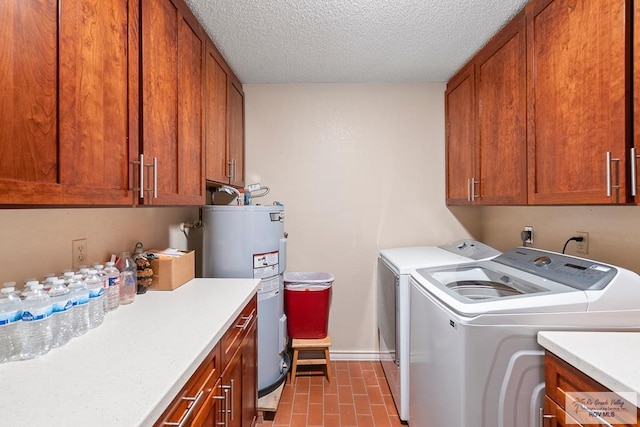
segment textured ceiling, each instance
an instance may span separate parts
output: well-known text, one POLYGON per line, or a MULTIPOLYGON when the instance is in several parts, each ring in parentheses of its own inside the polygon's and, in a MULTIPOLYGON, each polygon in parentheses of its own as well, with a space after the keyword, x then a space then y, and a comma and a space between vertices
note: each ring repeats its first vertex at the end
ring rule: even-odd
POLYGON ((446 81, 498 30, 525 5, 525 0, 185 0, 243 83, 358 82, 391 82, 446 81))

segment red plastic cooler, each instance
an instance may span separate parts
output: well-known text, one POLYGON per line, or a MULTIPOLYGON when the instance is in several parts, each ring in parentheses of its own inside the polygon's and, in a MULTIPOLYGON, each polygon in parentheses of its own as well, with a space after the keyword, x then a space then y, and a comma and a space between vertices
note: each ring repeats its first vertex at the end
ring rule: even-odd
POLYGON ((328 334, 328 322, 331 297, 331 289, 334 278, 330 273, 284 272, 285 292, 285 309, 287 317, 288 332, 289 338, 308 339, 325 338, 328 334))

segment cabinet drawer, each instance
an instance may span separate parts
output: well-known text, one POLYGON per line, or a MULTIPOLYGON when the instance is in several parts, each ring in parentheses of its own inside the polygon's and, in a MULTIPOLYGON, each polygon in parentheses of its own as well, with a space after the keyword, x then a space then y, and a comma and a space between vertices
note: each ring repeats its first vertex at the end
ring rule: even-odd
POLYGON ((226 366, 240 346, 250 330, 252 325, 257 319, 257 296, 255 295, 245 307, 229 328, 222 338, 221 343, 221 351, 222 361, 221 366, 226 366))
POLYGON ((566 393, 579 392, 583 393, 588 392, 605 392, 610 391, 605 387, 597 382, 553 354, 547 352, 545 359, 545 374, 546 394, 562 408, 565 409, 565 401, 566 393))
POLYGON ((545 416, 540 427, 549 427, 580 426, 581 424, 569 415, 557 404, 547 396, 545 396, 544 405, 544 412, 545 416))
POLYGON ((210 353, 167 408, 158 421, 155 426, 159 427, 166 426, 178 426, 181 422, 185 425, 189 425, 194 416, 203 406, 214 390, 214 386, 221 373, 220 345, 218 344, 210 353))
MULTIPOLYGON (((584 420, 586 409, 580 409, 581 405, 572 398, 571 393, 578 393, 581 398, 593 400, 603 400, 603 393, 608 393, 612 391, 576 368, 551 353, 547 352, 545 358, 545 391, 546 395, 545 402, 545 414, 555 416, 552 423, 547 422, 544 427, 554 426, 577 425, 575 419, 584 420), (547 406, 552 403, 558 406, 547 406)), ((615 416, 616 426, 637 426, 639 410, 636 408, 630 412, 618 411, 615 416)), ((624 408, 634 408, 632 403, 625 401, 624 408)), ((607 425, 596 422, 592 425, 607 425)))

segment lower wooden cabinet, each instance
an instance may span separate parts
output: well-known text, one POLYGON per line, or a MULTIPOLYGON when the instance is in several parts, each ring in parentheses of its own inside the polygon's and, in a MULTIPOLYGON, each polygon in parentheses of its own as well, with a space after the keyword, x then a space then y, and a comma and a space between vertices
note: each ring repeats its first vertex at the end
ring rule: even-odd
POLYGON ((209 397, 215 390, 215 386, 221 374, 220 355, 220 345, 216 345, 211 352, 174 399, 168 407, 155 425, 157 426, 188 425, 196 414, 202 409, 209 397))
POLYGON ((630 403, 625 401, 623 407, 632 409, 625 411, 619 411, 614 415, 607 409, 618 405, 599 406, 609 413, 600 421, 597 413, 588 414, 588 409, 594 409, 595 404, 582 405, 579 399, 585 399, 594 402, 598 399, 603 403, 612 391, 548 351, 545 356, 545 397, 544 406, 540 413, 539 427, 550 427, 608 425, 606 422, 616 421, 615 426, 638 426, 640 411, 630 403), (583 421, 594 419, 594 423, 587 423, 583 421))
POLYGON ((224 406, 226 399, 221 387, 221 380, 219 379, 215 384, 209 395, 204 401, 203 405, 193 419, 191 427, 215 426, 224 425, 224 412, 225 408, 224 406))
POLYGON ((156 423, 155 426, 198 426, 251 427, 256 420, 257 396, 257 295, 246 305, 215 347, 181 390, 156 423))
POLYGON ((231 346, 227 349, 236 348, 223 370, 221 388, 229 399, 224 410, 224 427, 248 427, 252 426, 256 417, 257 395, 257 301, 255 297, 240 315, 232 327, 222 340, 222 353, 229 355, 229 351, 225 352, 225 342, 231 346), (235 339, 228 338, 235 335, 235 339), (239 341, 239 345, 235 345, 239 341))

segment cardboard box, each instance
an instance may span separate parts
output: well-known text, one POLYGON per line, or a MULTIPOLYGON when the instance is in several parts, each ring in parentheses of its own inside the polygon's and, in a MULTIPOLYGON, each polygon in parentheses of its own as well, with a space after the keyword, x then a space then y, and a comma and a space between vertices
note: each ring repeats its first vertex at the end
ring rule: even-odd
MULTIPOLYGON (((161 290, 172 290, 177 288, 195 277, 195 251, 183 251, 181 256, 170 257, 161 255, 160 259, 151 260, 151 267, 153 271, 153 280, 150 289, 161 290)), ((155 252, 162 253, 162 251, 156 251, 152 250, 151 252, 155 252)))

